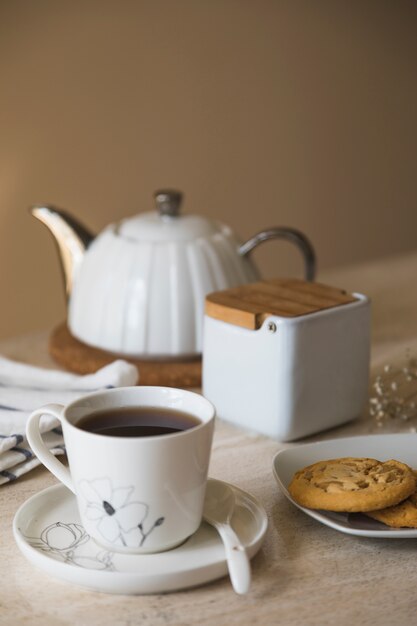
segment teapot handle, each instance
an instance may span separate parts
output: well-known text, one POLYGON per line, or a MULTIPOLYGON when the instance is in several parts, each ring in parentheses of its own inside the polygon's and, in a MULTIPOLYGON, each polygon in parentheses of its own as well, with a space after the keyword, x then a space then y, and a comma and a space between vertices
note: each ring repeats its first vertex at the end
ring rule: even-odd
POLYGON ((271 239, 282 239, 287 240, 295 244, 301 251, 304 257, 305 269, 305 277, 307 281, 314 281, 316 273, 316 256, 314 248, 308 238, 300 231, 296 229, 285 227, 275 227, 261 231, 256 234, 240 246, 238 250, 240 255, 245 256, 251 252, 256 247, 260 244, 271 239))

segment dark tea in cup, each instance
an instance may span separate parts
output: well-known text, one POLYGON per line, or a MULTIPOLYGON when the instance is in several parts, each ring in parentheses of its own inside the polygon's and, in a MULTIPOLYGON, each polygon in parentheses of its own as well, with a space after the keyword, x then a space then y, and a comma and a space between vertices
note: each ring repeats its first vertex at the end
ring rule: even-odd
POLYGON ((184 431, 199 425, 201 421, 193 415, 179 410, 163 407, 138 407, 128 406, 119 408, 112 408, 94 412, 80 419, 76 425, 80 429, 97 434, 115 437, 145 437, 166 435, 184 431))

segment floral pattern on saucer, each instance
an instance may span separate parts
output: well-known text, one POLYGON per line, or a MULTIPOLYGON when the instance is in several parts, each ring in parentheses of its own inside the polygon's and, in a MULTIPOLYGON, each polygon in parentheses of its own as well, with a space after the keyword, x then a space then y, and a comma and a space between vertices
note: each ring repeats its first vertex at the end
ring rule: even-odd
POLYGON ((163 524, 165 517, 158 517, 150 526, 147 522, 149 507, 146 503, 131 500, 134 489, 133 486, 120 487, 114 488, 109 478, 104 477, 89 481, 83 480, 79 482, 79 490, 86 502, 84 513, 87 519, 96 522, 97 530, 107 543, 132 548, 142 547, 148 537, 155 529, 163 524))
POLYGON ((39 537, 29 537, 24 535, 29 544, 33 547, 44 552, 48 552, 57 560, 89 569, 116 571, 112 561, 113 553, 100 548, 92 554, 92 548, 98 548, 80 524, 72 523, 55 522, 45 527, 41 532, 39 537))

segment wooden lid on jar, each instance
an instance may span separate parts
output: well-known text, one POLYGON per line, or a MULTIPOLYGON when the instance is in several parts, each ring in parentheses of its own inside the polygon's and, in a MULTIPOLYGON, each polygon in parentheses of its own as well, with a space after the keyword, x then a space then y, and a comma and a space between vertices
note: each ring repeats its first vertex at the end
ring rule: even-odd
POLYGON ((274 316, 289 318, 307 315, 354 302, 358 299, 344 290, 317 283, 293 279, 274 279, 245 285, 209 294, 206 298, 205 313, 210 317, 253 330, 260 328, 267 317, 274 316))

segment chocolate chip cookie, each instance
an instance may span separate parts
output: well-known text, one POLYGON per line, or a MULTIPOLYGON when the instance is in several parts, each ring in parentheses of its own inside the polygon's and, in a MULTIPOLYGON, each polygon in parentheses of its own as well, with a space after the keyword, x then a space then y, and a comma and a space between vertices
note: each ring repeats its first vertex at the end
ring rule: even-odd
POLYGON ((391 460, 383 462, 370 458, 354 458, 348 457, 321 461, 299 470, 294 476, 288 488, 291 495, 297 503, 308 508, 343 512, 362 512, 375 511, 396 505, 413 494, 416 490, 416 480, 412 470, 405 464, 395 460, 391 460))
POLYGON ((413 473, 416 480, 416 489, 414 493, 406 499, 395 506, 389 507, 376 511, 372 511, 366 512, 366 515, 391 527, 396 528, 417 528, 417 471, 413 469, 413 473))

